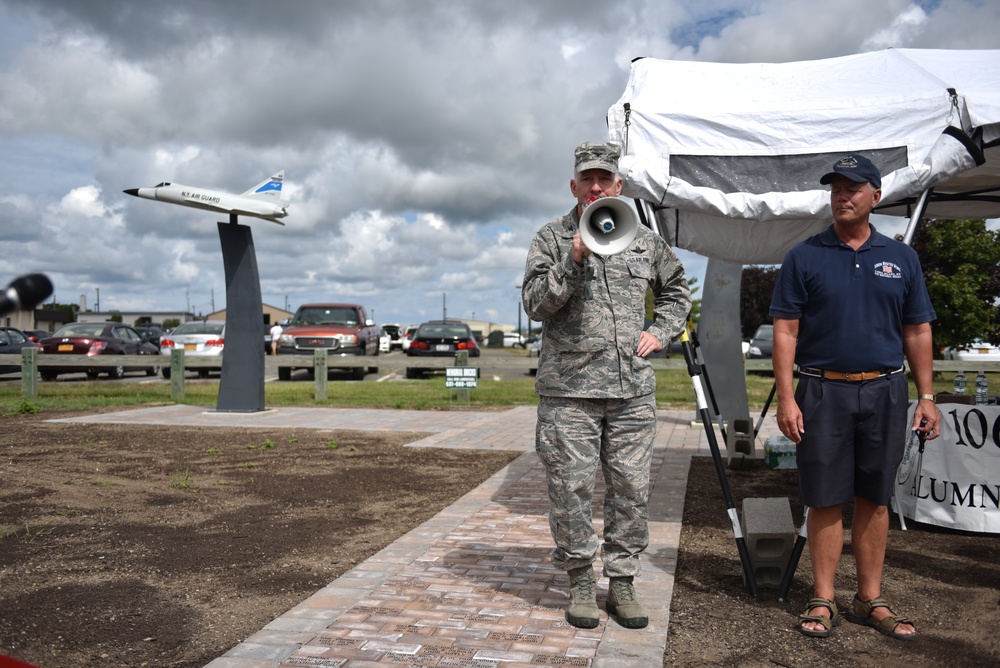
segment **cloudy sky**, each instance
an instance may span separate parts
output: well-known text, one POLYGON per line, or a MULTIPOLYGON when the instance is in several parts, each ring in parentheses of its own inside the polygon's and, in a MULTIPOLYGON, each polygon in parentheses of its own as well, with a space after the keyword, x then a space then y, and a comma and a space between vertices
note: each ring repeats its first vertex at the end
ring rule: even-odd
MULTIPOLYGON (((776 62, 833 57, 885 48, 1000 48, 1000 3, 990 0, 671 0, 474 2, 399 0, 261 2, 93 0, 0 0, 0 241, 0 284, 31 271, 47 272, 55 284, 57 302, 94 304, 99 292, 101 310, 190 310, 197 314, 225 307, 225 285, 216 214, 128 197, 121 190, 171 181, 239 193, 281 169, 286 170, 285 193, 292 200, 286 227, 251 219, 264 303, 283 307, 321 299, 364 303, 380 322, 415 323, 442 315, 515 323, 524 261, 531 237, 542 224, 571 208, 572 149, 581 141, 606 139, 605 113, 622 93, 634 57, 727 62, 776 62)), ((689 275, 703 277, 705 258, 681 251, 689 275)))

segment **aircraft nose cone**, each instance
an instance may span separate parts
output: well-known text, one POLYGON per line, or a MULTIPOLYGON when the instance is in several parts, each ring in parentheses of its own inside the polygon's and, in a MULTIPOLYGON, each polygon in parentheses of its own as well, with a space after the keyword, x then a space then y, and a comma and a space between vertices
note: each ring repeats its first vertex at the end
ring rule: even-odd
POLYGON ((138 196, 138 189, 136 188, 132 188, 134 189, 128 189, 122 191, 125 193, 134 196, 138 196))

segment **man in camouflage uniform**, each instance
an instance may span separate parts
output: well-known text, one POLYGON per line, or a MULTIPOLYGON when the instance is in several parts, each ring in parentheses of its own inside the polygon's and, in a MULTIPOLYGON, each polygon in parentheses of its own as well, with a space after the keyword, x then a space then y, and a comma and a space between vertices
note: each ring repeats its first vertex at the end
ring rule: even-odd
POLYGON ((575 150, 575 172, 569 188, 578 201, 569 213, 548 223, 534 236, 527 259, 521 296, 528 316, 544 324, 535 392, 540 395, 535 448, 546 469, 550 504, 550 527, 556 546, 552 554, 554 565, 568 572, 571 588, 566 618, 574 627, 595 628, 599 622, 593 566, 598 545, 590 511, 598 464, 605 478, 603 572, 610 580, 607 610, 623 627, 643 628, 649 619, 634 593, 633 578, 639 573, 639 556, 648 544, 648 499, 652 444, 655 431, 655 375, 646 355, 662 350, 682 329, 692 303, 681 263, 663 239, 641 226, 631 244, 621 253, 604 256, 594 254, 582 243, 578 228, 585 206, 596 198, 619 196, 623 184, 618 174, 618 145, 585 143, 575 150), (643 331, 647 288, 655 297, 654 321, 647 331, 643 331))

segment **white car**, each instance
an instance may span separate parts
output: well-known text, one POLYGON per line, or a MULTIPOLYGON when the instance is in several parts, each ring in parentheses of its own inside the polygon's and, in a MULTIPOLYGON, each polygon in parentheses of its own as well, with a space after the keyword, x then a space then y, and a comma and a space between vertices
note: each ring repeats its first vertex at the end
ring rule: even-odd
POLYGON ((952 348, 945 348, 942 352, 945 360, 968 362, 973 364, 977 362, 987 362, 1000 361, 1000 348, 977 339, 972 343, 952 348))
POLYGON ((542 337, 540 333, 528 346, 529 352, 529 357, 539 357, 541 352, 542 344, 542 337))
POLYGON ((409 349, 416 332, 419 327, 415 325, 410 325, 405 328, 401 335, 402 343, 402 349, 405 353, 409 349))
POLYGON ((525 340, 524 336, 517 332, 505 332, 503 336, 503 347, 525 347, 525 340))
MULTIPOLYGON (((161 337, 160 355, 170 356, 172 350, 176 348, 184 350, 185 356, 194 356, 201 357, 208 356, 221 357, 224 347, 225 321, 192 321, 181 324, 169 333, 161 337)), ((203 378, 208 376, 211 370, 221 371, 221 359, 217 368, 199 367, 197 371, 199 376, 203 378)), ((169 379, 171 372, 169 365, 165 365, 160 368, 163 377, 169 379)))
POLYGON ((392 339, 390 333, 382 326, 379 333, 379 351, 386 353, 390 352, 392 343, 392 339))

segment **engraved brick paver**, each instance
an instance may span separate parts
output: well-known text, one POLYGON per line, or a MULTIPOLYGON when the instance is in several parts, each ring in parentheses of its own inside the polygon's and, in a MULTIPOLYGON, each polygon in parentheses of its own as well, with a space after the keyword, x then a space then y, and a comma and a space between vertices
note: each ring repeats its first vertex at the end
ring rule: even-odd
MULTIPOLYGON (((577 629, 564 622, 563 609, 568 597, 566 576, 551 565, 544 471, 534 453, 535 407, 521 407, 493 413, 285 407, 254 413, 225 413, 188 405, 172 405, 59 420, 73 422, 332 429, 420 432, 428 436, 409 444, 414 447, 475 448, 520 451, 524 454, 433 518, 420 525, 208 664, 207 668, 290 668, 295 666, 350 667, 390 665, 496 667, 534 666, 657 667, 662 665, 690 456, 710 454, 704 427, 694 421, 694 411, 660 410, 654 448, 650 510, 650 541, 636 585, 651 620, 647 629, 621 629, 602 612, 608 581, 599 576, 598 602, 603 616, 596 630, 577 629)), ((594 498, 595 525, 600 531, 603 483, 599 475, 594 498)), ((758 436, 758 446, 778 429, 769 416, 758 436)))

